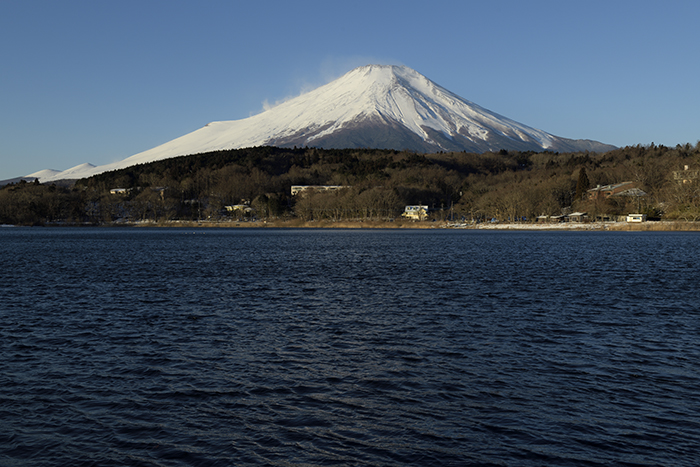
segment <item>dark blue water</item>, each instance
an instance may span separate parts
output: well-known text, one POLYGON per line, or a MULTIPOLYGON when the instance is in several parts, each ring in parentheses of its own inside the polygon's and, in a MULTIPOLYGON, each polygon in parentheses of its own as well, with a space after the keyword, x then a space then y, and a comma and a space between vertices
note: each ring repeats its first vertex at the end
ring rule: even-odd
POLYGON ((700 463, 700 233, 273 230, 8 229, 0 229, 0 466, 330 465, 695 466, 700 463))

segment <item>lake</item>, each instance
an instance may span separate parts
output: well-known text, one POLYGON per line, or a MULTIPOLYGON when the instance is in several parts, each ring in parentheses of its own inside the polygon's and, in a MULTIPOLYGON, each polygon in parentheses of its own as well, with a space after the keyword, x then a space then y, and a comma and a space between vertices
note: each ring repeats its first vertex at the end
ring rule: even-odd
POLYGON ((2 228, 0 234, 0 465, 71 466, 269 465, 462 466, 697 466, 700 460, 700 232, 540 232, 447 230, 2 228))

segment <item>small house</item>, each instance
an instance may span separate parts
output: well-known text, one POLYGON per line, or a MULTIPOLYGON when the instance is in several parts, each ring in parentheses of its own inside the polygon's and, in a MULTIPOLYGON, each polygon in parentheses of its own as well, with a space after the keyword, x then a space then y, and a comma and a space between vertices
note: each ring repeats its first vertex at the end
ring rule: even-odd
POLYGON ((625 220, 629 223, 638 223, 645 222, 647 218, 646 214, 628 214, 625 220))
POLYGON ((428 206, 422 205, 406 205, 403 214, 402 212, 402 217, 410 219, 419 220, 423 220, 427 218, 428 206))
POLYGON ((696 182, 700 177, 700 170, 690 170, 690 167, 686 164, 683 171, 673 171, 673 178, 679 183, 685 184, 690 183, 696 182))
POLYGON ((326 191, 334 191, 342 189, 349 188, 349 186, 331 185, 292 185, 291 188, 291 195, 294 196, 307 191, 315 191, 319 192, 326 191))
POLYGON ((232 213, 237 212, 245 214, 251 213, 253 210, 249 205, 245 204, 239 204, 237 205, 229 205, 225 206, 226 211, 232 213))
POLYGON ((601 199, 606 199, 610 197, 634 188, 634 182, 628 181, 621 183, 603 186, 599 185, 595 188, 591 189, 587 191, 588 199, 594 200, 601 199))
POLYGON ((566 215, 555 215, 549 217, 550 222, 554 223, 558 223, 565 222, 566 220, 566 215))
POLYGON ((588 220, 588 216, 586 212, 576 212, 569 214, 567 217, 570 222, 585 222, 588 220))

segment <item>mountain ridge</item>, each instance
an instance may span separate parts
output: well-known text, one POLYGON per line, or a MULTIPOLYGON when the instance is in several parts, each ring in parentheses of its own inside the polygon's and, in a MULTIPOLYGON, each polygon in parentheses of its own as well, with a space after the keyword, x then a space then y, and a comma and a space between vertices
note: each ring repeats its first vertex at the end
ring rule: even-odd
POLYGON ((414 150, 420 152, 453 151, 484 152, 501 150, 540 151, 546 150, 565 152, 580 151, 603 152, 616 148, 593 140, 576 140, 558 137, 520 123, 488 110, 445 89, 409 67, 388 65, 367 65, 352 70, 334 81, 271 108, 259 114, 240 120, 212 122, 199 129, 151 149, 117 162, 96 167, 83 164, 47 177, 39 177, 41 182, 71 178, 82 178, 104 172, 178 156, 221 150, 260 146, 341 148, 368 147, 381 149, 414 150))

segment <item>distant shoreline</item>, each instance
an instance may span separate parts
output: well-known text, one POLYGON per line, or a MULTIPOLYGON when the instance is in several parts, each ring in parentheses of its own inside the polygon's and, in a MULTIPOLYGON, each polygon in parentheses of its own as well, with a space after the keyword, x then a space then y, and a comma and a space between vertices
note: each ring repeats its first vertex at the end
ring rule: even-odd
POLYGON ((204 228, 324 228, 347 229, 444 229, 467 230, 509 230, 532 231, 700 231, 700 222, 672 221, 651 221, 640 223, 612 222, 558 223, 480 223, 476 224, 439 221, 432 222, 428 221, 416 222, 403 220, 391 221, 356 220, 338 221, 323 220, 319 221, 305 221, 295 219, 291 220, 257 221, 253 222, 247 221, 175 221, 151 223, 130 223, 124 225, 139 227, 189 228, 193 227, 204 228))
MULTIPOLYGON (((286 220, 254 221, 212 221, 208 220, 198 221, 182 221, 178 220, 155 222, 147 221, 98 224, 52 223, 32 226, 36 227, 107 227, 130 228, 238 228, 242 229, 259 228, 294 229, 389 229, 420 230, 431 229, 513 231, 700 231, 700 222, 676 221, 651 221, 640 223, 612 222, 588 222, 578 223, 574 222, 556 223, 493 223, 487 222, 475 224, 443 221, 426 221, 418 222, 401 219, 392 221, 378 220, 355 220, 333 221, 329 220, 307 221, 296 219, 286 220)), ((2 228, 25 227, 29 226, 3 224, 2 228)))

